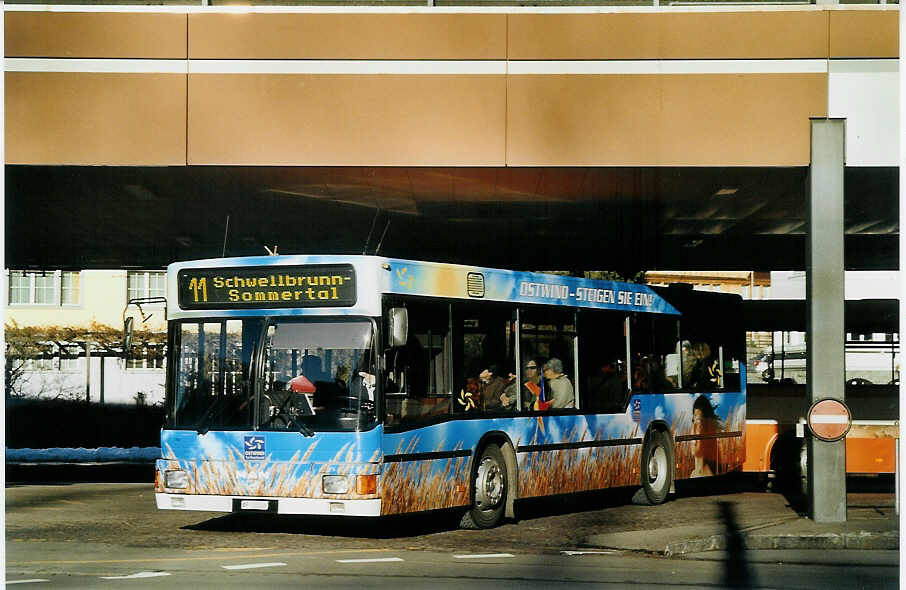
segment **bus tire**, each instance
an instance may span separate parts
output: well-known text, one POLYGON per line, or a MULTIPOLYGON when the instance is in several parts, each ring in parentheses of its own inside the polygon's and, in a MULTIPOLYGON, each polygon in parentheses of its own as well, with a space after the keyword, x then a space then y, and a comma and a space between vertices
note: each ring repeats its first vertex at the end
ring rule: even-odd
POLYGON ((660 430, 652 429, 643 446, 641 464, 642 494, 637 494, 640 499, 647 500, 646 504, 653 505, 663 504, 673 484, 673 469, 674 455, 672 446, 667 434, 660 430))
POLYGON ((507 467, 502 451, 498 445, 491 443, 484 447, 472 476, 472 485, 473 505, 463 516, 460 525, 463 529, 484 529, 493 527, 500 523, 504 515, 507 501, 507 467))

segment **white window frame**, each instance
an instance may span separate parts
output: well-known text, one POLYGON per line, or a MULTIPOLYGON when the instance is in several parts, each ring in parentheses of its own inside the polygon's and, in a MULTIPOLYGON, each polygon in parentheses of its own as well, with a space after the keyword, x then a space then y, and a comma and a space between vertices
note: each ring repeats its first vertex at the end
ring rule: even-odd
POLYGON ((126 297, 128 301, 134 298, 166 297, 166 271, 153 270, 137 271, 128 270, 126 278, 126 297), (151 289, 151 275, 160 276, 163 278, 163 290, 158 294, 152 294, 151 289), (140 293, 134 296, 132 294, 129 287, 129 279, 133 276, 140 276, 142 284, 140 289, 140 293))
POLYGON ((81 271, 67 271, 59 270, 37 271, 21 269, 7 269, 5 273, 6 278, 5 299, 8 306, 15 307, 31 306, 36 307, 76 307, 81 305, 82 297, 82 290, 81 271), (28 278, 28 302, 13 302, 11 296, 11 279, 13 273, 21 273, 28 278), (78 275, 77 301, 73 303, 63 303, 62 290, 62 277, 64 272, 78 275), (53 283, 53 299, 49 302, 36 302, 36 280, 38 276, 51 276, 53 283))

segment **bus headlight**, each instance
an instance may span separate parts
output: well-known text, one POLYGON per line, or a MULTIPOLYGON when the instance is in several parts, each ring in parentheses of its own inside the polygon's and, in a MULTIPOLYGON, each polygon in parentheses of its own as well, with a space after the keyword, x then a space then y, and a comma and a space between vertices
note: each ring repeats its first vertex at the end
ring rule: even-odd
POLYGON ((324 494, 346 494, 348 491, 348 481, 346 475, 324 475, 322 478, 322 489, 324 494))
POLYGON ((182 489, 188 488, 188 475, 186 471, 182 470, 165 471, 165 488, 182 489))

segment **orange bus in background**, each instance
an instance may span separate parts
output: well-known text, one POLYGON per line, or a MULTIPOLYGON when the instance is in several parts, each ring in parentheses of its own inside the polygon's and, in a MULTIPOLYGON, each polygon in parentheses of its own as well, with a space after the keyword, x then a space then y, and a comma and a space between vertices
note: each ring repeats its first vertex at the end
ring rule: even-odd
MULTIPOLYGON (((804 334, 789 334, 805 329, 805 301, 745 301, 748 367, 747 384, 748 389, 744 472, 765 475, 768 488, 800 480, 807 473, 805 447, 805 417, 810 405, 807 396, 804 371, 798 367, 800 352, 805 350, 804 334), (782 348, 776 344, 792 341, 800 341, 782 348), (774 345, 772 350, 766 349, 765 340, 774 345)), ((846 475, 866 475, 873 476, 896 473, 896 448, 899 435, 899 365, 898 300, 859 300, 846 302, 846 367, 845 402, 850 409, 854 421, 846 437, 846 475)))
MULTIPOLYGON (((768 486, 774 486, 774 479, 795 478, 804 473, 804 439, 805 417, 809 407, 805 385, 797 384, 749 384, 746 429, 746 459, 743 465, 743 472, 767 474, 768 486)), ((893 474, 896 470, 896 443, 899 433, 897 400, 898 386, 851 385, 846 387, 845 400, 855 418, 846 437, 846 472, 851 475, 893 474)))

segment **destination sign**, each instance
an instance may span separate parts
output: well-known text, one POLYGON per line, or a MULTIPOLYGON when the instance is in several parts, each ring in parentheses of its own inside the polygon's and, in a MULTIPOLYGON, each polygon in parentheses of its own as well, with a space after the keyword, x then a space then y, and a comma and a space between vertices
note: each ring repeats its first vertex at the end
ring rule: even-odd
POLYGON ((223 309, 351 306, 356 303, 356 289, 354 266, 347 264, 327 265, 284 266, 182 269, 178 272, 177 279, 179 306, 184 309, 223 309))

